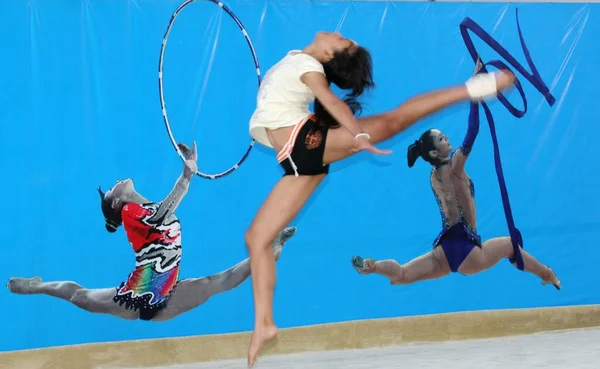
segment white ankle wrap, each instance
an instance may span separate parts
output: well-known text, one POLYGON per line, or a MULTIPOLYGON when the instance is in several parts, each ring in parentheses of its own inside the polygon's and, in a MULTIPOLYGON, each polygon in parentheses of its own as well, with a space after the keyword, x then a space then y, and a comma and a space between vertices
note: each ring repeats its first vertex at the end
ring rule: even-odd
POLYGON ((475 101, 484 99, 491 96, 495 96, 497 92, 496 77, 495 73, 484 73, 480 74, 477 74, 472 77, 465 83, 469 97, 475 101))

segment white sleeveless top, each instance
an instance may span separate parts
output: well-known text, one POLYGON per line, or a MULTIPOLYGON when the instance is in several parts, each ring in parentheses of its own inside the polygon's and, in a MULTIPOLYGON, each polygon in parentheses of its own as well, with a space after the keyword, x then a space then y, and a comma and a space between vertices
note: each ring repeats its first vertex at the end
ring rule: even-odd
POLYGON ((311 89, 299 79, 306 72, 319 72, 325 74, 322 64, 316 59, 298 50, 293 50, 287 53, 285 57, 272 67, 266 73, 259 89, 257 97, 257 106, 249 122, 250 135, 258 142, 268 147, 272 148, 267 135, 266 129, 276 129, 295 125, 306 119, 312 114, 308 107, 314 100, 315 96, 311 89))

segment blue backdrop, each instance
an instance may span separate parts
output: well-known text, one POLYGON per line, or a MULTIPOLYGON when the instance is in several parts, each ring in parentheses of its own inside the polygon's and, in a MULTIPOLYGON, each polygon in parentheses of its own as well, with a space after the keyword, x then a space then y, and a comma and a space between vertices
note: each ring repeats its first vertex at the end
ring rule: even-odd
MULTIPOLYGON (((406 147, 430 126, 444 130, 457 145, 466 131, 468 104, 455 107, 426 120, 381 146, 395 149, 393 156, 375 159, 364 153, 332 167, 332 174, 294 223, 299 229, 279 260, 274 316, 281 327, 351 320, 461 311, 600 303, 594 273, 600 253, 596 243, 600 235, 597 163, 598 81, 600 77, 596 36, 600 33, 600 7, 587 4, 546 4, 422 3, 231 0, 228 4, 248 28, 264 72, 289 50, 305 47, 318 30, 339 30, 372 51, 377 88, 365 97, 368 114, 393 108, 412 95, 467 80, 474 67, 459 31, 459 23, 468 16, 494 37, 529 72, 517 33, 516 7, 525 41, 540 75, 558 101, 553 106, 517 71, 528 99, 528 113, 518 120, 496 101, 489 104, 496 120, 505 174, 516 222, 523 234, 526 249, 557 272, 564 290, 541 286, 539 280, 502 262, 493 269, 469 278, 457 275, 403 287, 392 287, 383 278, 358 276, 349 263, 353 254, 406 261, 429 250, 440 226, 439 213, 428 182, 429 167, 422 161, 410 170, 406 165, 406 147)), ((142 195, 159 201, 170 191, 183 166, 173 150, 162 121, 157 86, 158 57, 164 30, 179 1, 4 1, 0 6, 3 41, 0 86, 0 133, 6 220, 2 238, 1 278, 38 275, 47 280, 74 280, 89 288, 116 287, 134 267, 133 253, 122 231, 109 235, 104 229, 96 186, 110 187, 118 178, 132 177, 142 195)), ((254 66, 246 44, 235 23, 213 3, 201 2, 188 6, 176 21, 166 51, 164 73, 166 101, 176 140, 199 143, 199 168, 212 173, 227 169, 241 157, 250 141, 247 129, 257 90, 254 66)), ((66 302, 46 296, 14 296, 3 288, 0 293, 1 351, 69 344, 242 331, 253 329, 252 285, 248 280, 236 290, 215 297, 199 308, 166 323, 131 322, 85 312, 66 302)), ((202 276, 221 271, 248 256, 242 239, 249 222, 281 173, 272 152, 257 147, 238 171, 214 182, 196 178, 177 212, 182 222, 184 252, 181 278, 202 276)), ((480 232, 484 239, 508 233, 496 178, 489 130, 484 122, 467 169, 476 184, 480 232)), ((486 62, 499 56, 474 35, 477 49, 486 62)), ((516 91, 508 98, 517 108, 524 106, 516 91)))

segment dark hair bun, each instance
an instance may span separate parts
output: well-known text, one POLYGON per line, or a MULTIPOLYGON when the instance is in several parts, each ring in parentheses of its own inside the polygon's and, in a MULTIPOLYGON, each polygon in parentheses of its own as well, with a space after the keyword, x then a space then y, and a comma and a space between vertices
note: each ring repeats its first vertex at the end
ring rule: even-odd
POLYGON ((117 228, 114 225, 107 223, 105 225, 106 230, 111 233, 112 233, 116 232, 117 228))
POLYGON ((421 155, 421 142, 417 140, 412 144, 408 147, 407 157, 408 161, 408 165, 409 167, 413 167, 416 161, 421 155))

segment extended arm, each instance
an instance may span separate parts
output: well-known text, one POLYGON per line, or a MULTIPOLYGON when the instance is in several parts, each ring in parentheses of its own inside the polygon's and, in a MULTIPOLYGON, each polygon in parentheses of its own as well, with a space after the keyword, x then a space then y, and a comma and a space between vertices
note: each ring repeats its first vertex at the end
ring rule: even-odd
POLYGON ((183 144, 179 144, 180 149, 184 152, 186 159, 183 172, 178 179, 174 187, 164 200, 161 202, 157 211, 148 221, 152 222, 156 224, 161 224, 172 215, 175 210, 179 205, 185 195, 188 191, 191 180, 197 170, 197 163, 196 165, 197 153, 196 144, 194 143, 193 151, 183 144))
POLYGON ((470 105, 470 112, 469 116, 467 132, 464 139, 462 144, 455 154, 452 160, 452 170, 460 172, 464 171, 464 166, 467 159, 471 151, 473 145, 478 133, 479 129, 479 106, 477 102, 472 102, 470 105))
POLYGON ((351 110, 346 103, 334 94, 331 90, 324 74, 317 72, 310 72, 302 74, 301 79, 314 93, 317 98, 334 118, 355 137, 363 131, 354 116, 351 110))
POLYGON ((302 75, 301 79, 314 93, 316 97, 336 120, 353 135, 355 147, 353 151, 365 150, 378 155, 387 155, 392 152, 389 150, 381 150, 377 148, 370 143, 370 136, 362 130, 349 106, 332 92, 326 79, 323 73, 315 72, 307 72, 302 75))

